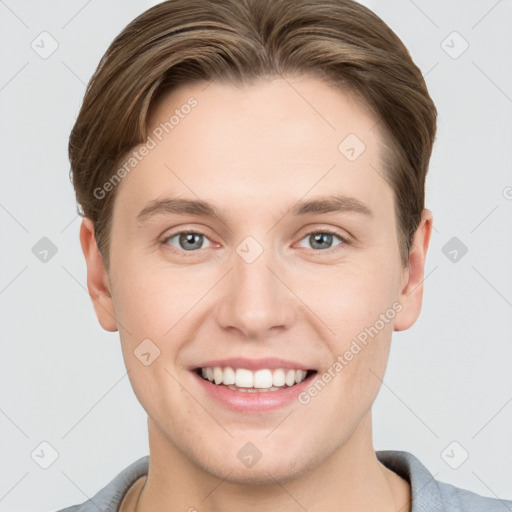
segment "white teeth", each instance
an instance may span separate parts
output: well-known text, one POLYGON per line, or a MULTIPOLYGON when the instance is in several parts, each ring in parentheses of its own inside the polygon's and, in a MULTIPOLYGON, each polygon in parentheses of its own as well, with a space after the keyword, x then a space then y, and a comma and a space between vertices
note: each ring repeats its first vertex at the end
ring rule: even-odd
POLYGON ((276 391, 286 386, 290 387, 305 380, 307 373, 305 370, 284 369, 280 368, 275 370, 265 369, 258 370, 254 372, 242 368, 234 369, 231 367, 207 367, 201 369, 201 373, 202 377, 218 385, 222 384, 230 388, 238 391, 257 392, 276 391))
POLYGON ((235 385, 238 387, 249 388, 253 388, 254 379, 253 372, 249 370, 243 369, 237 369, 235 375, 235 385))
POLYGON ((288 370, 286 373, 285 377, 285 381, 286 385, 291 386, 295 383, 295 373, 297 373, 293 370, 288 370))
POLYGON ((213 371, 215 384, 219 384, 223 382, 223 372, 221 368, 219 367, 214 367, 213 371))
POLYGON ((225 369, 224 367, 223 380, 223 384, 228 385, 236 384, 235 383, 235 374, 234 370, 230 367, 226 367, 225 369))
POLYGON ((297 370, 296 373, 295 379, 295 383, 299 383, 303 381, 304 380, 306 375, 306 371, 302 370, 297 370))
POLYGON ((266 369, 262 369, 264 370, 259 370, 254 373, 254 388, 268 388, 272 387, 272 381, 273 379, 271 370, 266 369))
POLYGON ((285 384, 285 373, 283 369, 277 369, 273 371, 272 382, 273 386, 284 386, 285 384))

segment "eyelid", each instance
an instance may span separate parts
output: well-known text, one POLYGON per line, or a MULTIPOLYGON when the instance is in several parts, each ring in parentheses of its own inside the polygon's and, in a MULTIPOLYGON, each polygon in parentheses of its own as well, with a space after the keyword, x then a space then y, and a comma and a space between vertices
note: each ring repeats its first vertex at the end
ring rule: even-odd
POLYGON ((341 239, 345 242, 348 243, 353 241, 353 235, 345 229, 340 228, 335 226, 318 223, 312 223, 307 226, 302 228, 297 232, 300 236, 299 240, 301 240, 306 236, 313 234, 320 233, 326 233, 338 236, 341 239))
POLYGON ((202 235, 208 238, 210 237, 205 233, 199 230, 193 229, 181 229, 181 230, 167 234, 163 235, 162 241, 165 241, 178 235, 183 234, 197 234, 202 235))
POLYGON ((318 250, 311 249, 314 253, 323 254, 327 254, 335 250, 339 247, 349 244, 351 241, 350 237, 341 233, 340 231, 334 228, 319 228, 310 230, 305 233, 300 237, 298 242, 300 242, 311 235, 320 233, 332 235, 338 237, 341 241, 341 243, 335 246, 328 249, 318 250))

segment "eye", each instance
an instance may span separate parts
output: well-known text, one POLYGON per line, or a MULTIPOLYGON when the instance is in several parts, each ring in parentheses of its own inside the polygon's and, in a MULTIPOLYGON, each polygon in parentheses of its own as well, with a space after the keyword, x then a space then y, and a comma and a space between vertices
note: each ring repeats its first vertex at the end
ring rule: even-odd
MULTIPOLYGON (((202 249, 208 248, 212 246, 211 242, 205 234, 197 231, 182 231, 167 237, 162 241, 162 244, 169 245, 179 250, 189 252, 196 252, 202 249)), ((317 251, 328 250, 343 244, 348 243, 346 239, 336 232, 328 230, 310 232, 300 240, 299 246, 313 249, 317 251), (310 247, 302 245, 304 241, 309 244, 310 247), (333 245, 336 238, 339 242, 333 245)))
POLYGON ((189 252, 194 251, 208 247, 210 247, 211 243, 208 239, 203 233, 192 231, 183 231, 170 236, 165 239, 162 243, 165 244, 170 245, 176 248, 189 252), (202 245, 206 241, 209 245, 205 247, 202 245))
POLYGON ((341 242, 335 245, 335 246, 347 243, 346 239, 341 236, 335 232, 327 230, 317 231, 308 233, 301 241, 301 242, 305 240, 310 244, 310 248, 320 250, 327 250, 333 248, 333 242, 336 238, 341 242))

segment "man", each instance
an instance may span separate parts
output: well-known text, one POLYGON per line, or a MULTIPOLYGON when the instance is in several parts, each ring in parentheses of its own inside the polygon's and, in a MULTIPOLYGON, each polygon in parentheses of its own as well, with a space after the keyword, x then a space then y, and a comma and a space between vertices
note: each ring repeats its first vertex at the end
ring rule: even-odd
POLYGON ((150 455, 135 462, 90 500, 65 511, 235 510, 382 511, 499 511, 512 503, 483 497, 436 480, 412 453, 394 451, 374 452, 370 411, 385 371, 393 332, 413 326, 421 310, 425 259, 432 229, 432 215, 424 206, 424 184, 436 128, 436 111, 420 72, 395 34, 372 12, 353 1, 275 0, 172 0, 153 7, 134 20, 112 43, 91 80, 69 142, 73 182, 83 215, 80 238, 87 266, 88 288, 101 326, 108 331, 119 330, 124 360, 134 392, 147 413, 150 455))

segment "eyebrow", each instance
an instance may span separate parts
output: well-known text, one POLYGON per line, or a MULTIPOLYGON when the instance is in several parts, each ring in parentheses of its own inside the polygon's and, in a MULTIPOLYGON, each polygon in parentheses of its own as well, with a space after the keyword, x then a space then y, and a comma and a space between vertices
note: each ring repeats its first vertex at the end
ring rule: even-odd
MULTIPOLYGON (((156 215, 195 215, 205 217, 216 217, 224 222, 223 214, 214 205, 202 200, 194 200, 175 198, 166 198, 150 201, 137 215, 137 219, 141 224, 156 215)), ((373 216, 373 213, 368 206, 356 198, 342 195, 333 195, 307 200, 299 200, 289 207, 283 215, 290 214, 294 216, 302 216, 310 214, 319 214, 337 212, 349 212, 362 214, 366 216, 373 216)))

